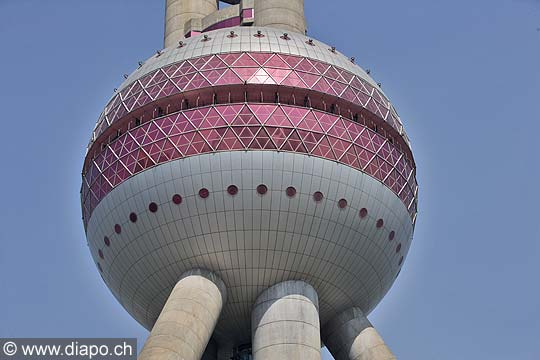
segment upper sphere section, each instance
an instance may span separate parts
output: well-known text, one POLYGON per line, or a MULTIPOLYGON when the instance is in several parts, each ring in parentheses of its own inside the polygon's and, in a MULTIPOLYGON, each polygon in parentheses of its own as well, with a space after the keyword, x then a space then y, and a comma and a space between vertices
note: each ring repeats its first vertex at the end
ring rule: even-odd
POLYGON ((179 47, 171 47, 164 49, 159 57, 153 56, 129 76, 117 90, 120 91, 129 84, 152 71, 172 63, 206 55, 235 52, 271 52, 301 56, 325 62, 356 74, 376 88, 377 84, 363 69, 351 62, 349 58, 337 51, 332 53, 330 46, 314 39, 297 33, 288 34, 289 40, 283 40, 284 30, 265 27, 234 27, 203 33, 209 37, 209 41, 202 41, 204 36, 198 36, 182 40, 185 46, 179 47), (255 36, 260 29, 262 37, 255 36), (231 31, 234 31, 235 37, 230 36, 231 31), (312 40, 312 45, 308 44, 312 40))
MULTIPOLYGON (((330 65, 346 71, 370 87, 389 104, 397 125, 396 129, 410 148, 410 143, 396 112, 374 80, 362 69, 341 53, 327 45, 300 34, 285 34, 282 30, 265 27, 235 27, 208 32, 201 36, 185 39, 181 46, 171 47, 161 51, 147 60, 125 80, 117 90, 117 94, 120 94, 133 83, 156 71, 181 62, 197 58, 241 52, 254 53, 273 53, 309 59, 330 65)), ((115 94, 100 116, 94 129, 89 146, 94 142, 104 129, 111 125, 112 121, 108 116, 108 110, 117 103, 119 97, 115 94)))

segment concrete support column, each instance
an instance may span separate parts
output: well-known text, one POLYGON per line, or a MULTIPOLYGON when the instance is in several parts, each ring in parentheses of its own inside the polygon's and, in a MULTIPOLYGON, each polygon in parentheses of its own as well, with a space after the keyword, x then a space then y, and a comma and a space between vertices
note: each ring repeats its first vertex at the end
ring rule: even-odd
POLYGON ((318 296, 312 286, 302 281, 286 281, 273 286, 264 291, 257 299, 252 311, 252 352, 254 360, 294 359, 305 360, 321 360, 320 349, 321 349, 319 316, 318 311, 318 296))
POLYGON ((306 22, 304 12, 304 0, 255 0, 254 4, 255 20, 255 26, 265 26, 279 28, 286 31, 304 34, 306 29, 306 22))
POLYGON ((185 27, 188 22, 193 19, 201 19, 218 10, 218 0, 167 0, 166 5, 165 32, 164 43, 165 47, 176 46, 180 40, 185 39, 185 27))
POLYGON ((381 337, 359 308, 351 308, 331 320, 323 327, 322 334, 323 342, 336 360, 391 360, 396 358, 384 342, 381 337))
POLYGON ((150 334, 139 356, 138 360, 167 360, 171 359, 194 360, 200 360, 208 344, 226 299, 226 289, 222 280, 213 273, 203 270, 193 270, 184 274, 174 288, 169 297, 150 334))

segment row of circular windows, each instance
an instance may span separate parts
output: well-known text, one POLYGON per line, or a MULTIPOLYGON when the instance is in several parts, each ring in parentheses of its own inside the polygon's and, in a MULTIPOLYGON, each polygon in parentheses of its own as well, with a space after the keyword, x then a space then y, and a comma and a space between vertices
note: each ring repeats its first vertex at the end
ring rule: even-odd
MULTIPOLYGON (((256 189, 257 193, 262 196, 266 195, 268 191, 268 187, 264 184, 259 184, 256 189)), ((295 187, 290 186, 285 190, 287 197, 292 198, 296 197, 297 191, 295 187)), ((319 191, 313 192, 313 199, 317 204, 323 201, 324 197, 323 193, 319 191)), ((206 188, 201 188, 198 193, 199 197, 206 200, 210 195, 210 191, 206 188)), ((239 190, 236 185, 230 185, 227 189, 227 193, 232 196, 238 195, 239 190)), ((183 201, 182 195, 177 194, 172 195, 172 202, 176 205, 180 205, 183 201)), ((152 213, 156 213, 158 210, 158 204, 152 201, 148 206, 148 210, 152 213)), ((345 209, 349 203, 343 198, 337 202, 337 206, 341 209, 345 209)), ((359 217, 362 219, 366 218, 368 214, 368 210, 365 208, 359 209, 359 217)), ((133 211, 129 216, 129 222, 136 223, 138 219, 138 215, 133 211)), ((384 225, 384 220, 381 218, 376 221, 375 225, 377 229, 381 229, 384 225)), ((114 228, 114 232, 119 235, 122 231, 122 226, 119 224, 115 224, 114 228)), ((389 232, 388 239, 389 241, 393 241, 396 235, 394 230, 389 232)), ((111 243, 109 236, 104 236, 104 244, 108 247, 110 247, 111 243)), ((402 247, 402 243, 398 243, 395 250, 396 254, 400 252, 402 247)), ((104 259, 103 251, 99 248, 98 254, 101 259, 104 259)), ((403 263, 404 257, 401 255, 399 262, 399 267, 403 263)), ((102 271, 102 266, 98 263, 98 268, 102 271)))

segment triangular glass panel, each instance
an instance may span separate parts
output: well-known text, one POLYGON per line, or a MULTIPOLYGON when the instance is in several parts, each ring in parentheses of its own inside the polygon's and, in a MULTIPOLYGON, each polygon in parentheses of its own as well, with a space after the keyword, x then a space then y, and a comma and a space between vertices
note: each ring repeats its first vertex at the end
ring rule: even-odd
POLYGON ((271 115, 276 108, 276 105, 258 104, 254 104, 252 103, 247 105, 255 115, 260 123, 265 123, 267 120, 271 115))
POLYGON ((218 146, 224 135, 227 129, 225 128, 220 128, 216 129, 212 129, 204 130, 200 131, 201 134, 206 140, 213 150, 217 150, 218 146))
POLYGON ((226 126, 227 124, 225 121, 214 107, 211 107, 200 126, 201 129, 212 128, 226 126))
POLYGON ((281 85, 295 87, 302 87, 302 88, 306 86, 299 76, 296 72, 292 71, 281 83, 281 85))
POLYGON ((306 58, 304 58, 296 65, 295 70, 300 71, 317 74, 318 75, 320 75, 320 72, 315 68, 310 60, 306 58))
POLYGON ((297 107, 284 107, 283 109, 287 116, 293 126, 298 126, 298 125, 310 111, 309 109, 297 107))
POLYGON ((278 55, 291 67, 289 68, 293 68, 297 66, 299 62, 300 62, 304 59, 302 57, 291 55, 278 55))
POLYGON ((348 133, 344 123, 344 120, 342 118, 338 118, 338 119, 331 128, 328 132, 328 134, 341 139, 349 141, 351 140, 348 133))
POLYGON ((344 163, 357 169, 361 169, 361 166, 356 153, 354 149, 354 145, 351 145, 339 160, 340 161, 344 163))
POLYGON ((269 135, 270 136, 277 147, 279 149, 282 147, 286 140, 293 130, 289 128, 277 127, 266 127, 266 129, 269 135))
POLYGON ((203 109, 198 109, 191 112, 189 112, 189 116, 188 118, 193 125, 195 129, 199 129, 206 116, 206 115, 209 111, 209 108, 201 108, 203 109))
POLYGON ((201 57, 193 59, 189 59, 188 61, 193 65, 193 67, 199 71, 201 70, 209 59, 209 57, 205 56, 206 57, 201 57))
POLYGON ((186 115, 190 113, 189 112, 185 112, 178 115, 174 123, 173 129, 170 134, 171 135, 183 134, 184 133, 195 130, 195 128, 192 124, 187 118, 186 115))
POLYGON ((323 158, 335 160, 336 158, 332 150, 332 148, 327 137, 324 137, 319 143, 312 151, 311 153, 316 156, 322 157, 323 158))
POLYGON ((281 147, 282 152, 283 151, 289 151, 294 152, 307 153, 308 151, 305 146, 296 130, 292 130, 291 133, 285 142, 281 147))
POLYGON ((199 73, 197 73, 186 87, 185 87, 184 91, 186 91, 194 89, 199 89, 210 86, 210 83, 199 73))
POLYGON ((296 126, 300 129, 311 131, 319 132, 323 133, 324 131, 320 124, 318 119, 315 116, 313 111, 309 111, 299 124, 296 126))
POLYGON ((211 84, 216 84, 216 83, 223 74, 224 73, 226 69, 220 69, 218 70, 211 70, 203 71, 202 74, 208 81, 211 84))
POLYGON ((258 64, 258 65, 263 66, 267 62, 270 57, 272 57, 272 53, 267 53, 251 52, 253 53, 249 53, 250 57, 254 59, 258 64))
POLYGON ((245 67, 241 68, 234 68, 233 70, 238 76, 238 77, 244 81, 247 81, 252 78, 259 69, 258 67, 245 67))
POLYGON ((222 117, 228 124, 233 124, 234 120, 240 111, 242 110, 243 106, 242 104, 236 104, 234 105, 229 105, 216 107, 216 110, 219 112, 222 117))
POLYGON ((193 155, 205 153, 212 151, 212 150, 205 140, 201 135, 199 132, 196 132, 192 140, 190 147, 188 151, 188 155, 193 155))
POLYGON ((259 65, 255 60, 246 53, 244 53, 234 62, 233 66, 236 67, 258 67, 259 65))
POLYGON ((261 68, 248 80, 249 83, 256 84, 275 84, 275 82, 272 77, 269 76, 269 75, 265 70, 261 68))
POLYGON ((317 82, 317 83, 312 86, 312 89, 316 91, 318 91, 322 93, 331 95, 335 95, 335 93, 328 83, 326 79, 322 77, 317 82))
POLYGON ((224 85, 241 84, 244 82, 237 74, 230 69, 227 69, 221 77, 215 84, 216 85, 224 85))
POLYGON ((278 54, 275 54, 266 62, 265 67, 268 68, 286 69, 290 69, 292 67, 284 61, 283 60, 278 54))
POLYGON ((276 84, 281 84, 289 75, 292 71, 293 70, 284 69, 270 68, 266 68, 267 73, 270 75, 276 84))
POLYGON ((260 128, 258 127, 249 127, 245 126, 247 127, 234 127, 232 128, 235 133, 242 143, 244 148, 247 148, 248 146, 254 138, 257 132, 260 128))
POLYGON ((267 133, 264 128, 261 128, 249 146, 250 149, 255 149, 274 150, 277 148, 276 147, 267 133))
POLYGON ((226 54, 219 54, 218 56, 222 59, 224 63, 230 66, 234 64, 242 54, 243 53, 228 53, 226 54))
POLYGON ((218 146, 218 150, 235 150, 242 149, 244 148, 242 144, 236 135, 234 131, 230 128, 228 128, 223 136, 222 140, 218 146))
POLYGON ((327 114, 327 113, 320 112, 316 112, 314 113, 318 120, 318 121, 321 126, 325 132, 328 132, 338 119, 338 118, 332 115, 327 114))
POLYGON ((319 61, 313 61, 313 64, 319 73, 319 74, 324 75, 330 66, 330 65, 327 64, 319 61))
POLYGON ((315 147, 324 136, 323 134, 311 132, 303 130, 297 130, 299 137, 302 141, 306 148, 309 153, 311 153, 315 147))
POLYGON ((313 87, 321 77, 320 75, 315 75, 303 72, 296 72, 310 90, 311 89, 314 88, 313 87))
POLYGON ((291 127, 293 126, 291 122, 289 120, 287 116, 281 107, 276 107, 275 110, 265 123, 265 125, 274 126, 278 126, 291 127))
POLYGON ((331 145, 331 147, 337 159, 341 159, 341 158, 345 153, 349 147, 350 143, 347 142, 337 138, 332 137, 328 137, 328 139, 331 145))
POLYGON ((214 55, 206 63, 206 64, 201 67, 201 70, 205 70, 216 69, 226 68, 227 66, 218 56, 214 55))
POLYGON ((188 75, 186 74, 191 74, 197 71, 189 62, 190 61, 184 61, 179 67, 177 71, 171 78, 175 78, 181 76, 188 75))
POLYGON ((183 91, 191 80, 191 79, 195 77, 196 75, 195 73, 179 77, 172 79, 172 80, 176 86, 181 90, 179 91, 183 91))
POLYGON ((239 125, 258 125, 260 124, 256 117, 248 106, 243 106, 243 107, 236 117, 232 125, 238 126, 239 125))

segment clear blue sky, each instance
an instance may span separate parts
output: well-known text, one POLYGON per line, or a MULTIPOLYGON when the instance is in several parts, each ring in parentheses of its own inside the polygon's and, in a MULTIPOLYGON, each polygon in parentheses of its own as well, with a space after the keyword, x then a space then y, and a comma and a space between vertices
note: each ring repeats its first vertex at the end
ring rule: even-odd
MULTIPOLYGON (((369 317, 400 359, 428 360, 497 359, 540 360, 540 220, 540 179, 538 137, 540 130, 540 1, 527 0, 381 1, 342 0, 338 1, 306 0, 310 35, 333 45, 369 69, 393 101, 403 119, 415 150, 421 194, 419 215, 414 242, 398 282, 369 317)), ((148 333, 123 310, 101 280, 86 246, 78 197, 83 156, 94 122, 123 75, 162 46, 164 0, 0 0, 1 135, 0 282, 0 337, 138 337, 141 344, 148 333)))

